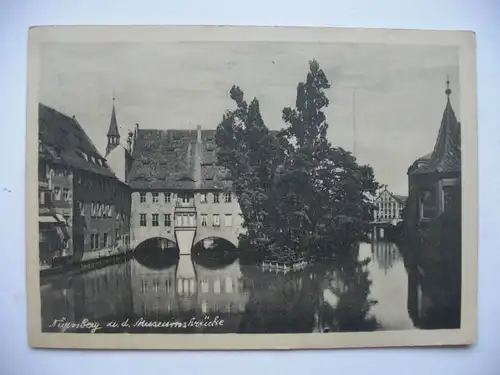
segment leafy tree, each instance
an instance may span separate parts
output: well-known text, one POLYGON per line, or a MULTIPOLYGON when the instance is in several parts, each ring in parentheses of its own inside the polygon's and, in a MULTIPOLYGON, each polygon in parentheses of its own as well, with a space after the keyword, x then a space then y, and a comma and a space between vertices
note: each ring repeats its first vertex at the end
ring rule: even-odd
POLYGON ((349 251, 350 245, 363 237, 372 214, 372 207, 367 196, 374 194, 378 186, 370 166, 360 166, 349 152, 332 146, 326 138, 328 127, 324 110, 329 104, 325 91, 331 87, 317 60, 312 60, 305 82, 298 83, 295 109, 286 107, 281 115, 286 127, 276 135, 268 130, 261 116, 258 99, 254 98, 248 106, 241 88, 233 86, 229 94, 236 104, 236 109, 225 113, 216 133, 219 164, 228 170, 234 182, 233 188, 239 200, 248 233, 241 238, 243 244, 260 254, 271 255, 279 260, 288 261, 298 257, 307 257, 313 254, 327 256, 349 251))

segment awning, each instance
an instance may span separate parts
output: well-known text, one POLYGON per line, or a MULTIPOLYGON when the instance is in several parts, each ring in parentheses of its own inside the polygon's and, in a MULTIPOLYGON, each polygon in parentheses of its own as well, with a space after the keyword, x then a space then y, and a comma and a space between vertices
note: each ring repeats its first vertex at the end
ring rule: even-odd
POLYGON ((63 222, 65 223, 66 221, 63 215, 59 214, 55 214, 55 218, 56 217, 58 221, 63 222))
POLYGON ((69 239, 69 234, 65 228, 63 227, 58 226, 57 225, 56 230, 61 239, 69 239))
POLYGON ((42 223, 56 223, 59 221, 53 216, 39 216, 39 222, 42 223))

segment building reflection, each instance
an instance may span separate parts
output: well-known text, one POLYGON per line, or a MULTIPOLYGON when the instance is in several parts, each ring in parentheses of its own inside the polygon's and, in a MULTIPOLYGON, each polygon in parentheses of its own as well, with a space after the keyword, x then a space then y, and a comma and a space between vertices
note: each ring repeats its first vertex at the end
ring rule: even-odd
POLYGON ((377 264, 379 268, 383 270, 386 274, 394 265, 401 261, 401 256, 396 244, 392 242, 384 241, 372 241, 371 244, 371 250, 372 256, 374 260, 377 264))
POLYGON ((370 310, 367 298, 369 287, 363 267, 356 263, 339 267, 337 263, 319 265, 301 271, 284 273, 264 270, 255 266, 241 266, 236 257, 221 253, 205 253, 191 256, 163 257, 161 261, 138 257, 123 263, 89 271, 63 280, 59 279, 46 286, 42 296, 45 328, 54 320, 64 317, 68 320, 77 321, 85 318, 98 321, 104 326, 111 321, 129 320, 133 322, 140 318, 152 321, 188 321, 193 318, 200 319, 217 317, 225 322, 223 326, 214 328, 206 327, 182 329, 162 328, 147 328, 113 329, 104 327, 102 332, 212 332, 257 333, 316 332, 362 330, 366 315, 370 310))

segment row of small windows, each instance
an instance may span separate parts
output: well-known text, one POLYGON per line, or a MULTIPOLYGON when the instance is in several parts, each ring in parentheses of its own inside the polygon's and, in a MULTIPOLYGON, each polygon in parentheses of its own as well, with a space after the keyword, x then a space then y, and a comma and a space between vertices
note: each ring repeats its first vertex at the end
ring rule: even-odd
POLYGON ((105 160, 93 155, 87 155, 85 152, 81 151, 80 150, 80 155, 87 161, 94 164, 104 167, 107 167, 106 162, 105 160))
MULTIPOLYGON (((104 248, 112 246, 112 239, 109 233, 103 233, 101 238, 100 233, 92 233, 90 237, 91 249, 94 250, 102 248, 104 248)), ((116 243, 118 243, 122 238, 122 237, 119 230, 116 230, 115 239, 116 243)), ((128 235, 124 235, 124 244, 129 245, 130 240, 128 235)))
MULTIPOLYGON (((90 214, 92 218, 109 218, 113 217, 114 206, 110 204, 105 204, 98 202, 90 202, 90 214)), ((75 201, 75 216, 85 216, 85 207, 82 201, 75 201)), ((127 216, 117 212, 115 217, 116 221, 124 220, 126 223, 128 220, 127 216)))
MULTIPOLYGON (((242 289, 242 280, 234 280, 229 276, 221 280, 217 279, 213 280, 213 294, 228 293, 232 293, 236 290, 242 289)), ((141 281, 141 289, 142 293, 146 293, 151 290, 155 292, 161 291, 162 287, 162 282, 158 279, 148 280, 146 279, 141 281)), ((177 281, 178 293, 184 293, 189 292, 194 293, 196 285, 194 279, 178 279, 177 281)), ((208 293, 212 291, 209 286, 209 282, 206 278, 198 282, 202 293, 208 293)), ((165 287, 164 289, 168 294, 174 287, 174 280, 167 279, 164 283, 165 287)))
MULTIPOLYGON (((184 203, 189 203, 193 198, 193 196, 188 194, 179 194, 176 198, 176 194, 168 192, 164 193, 155 192, 151 193, 142 192, 138 195, 140 195, 140 203, 146 203, 148 199, 148 194, 151 194, 151 203, 158 203, 160 200, 160 195, 164 195, 162 201, 166 203, 170 203, 177 198, 184 203)), ((232 193, 223 193, 223 199, 224 203, 232 203, 232 193)), ((208 203, 208 199, 209 193, 200 193, 200 203, 208 203)), ((213 203, 220 203, 220 197, 221 193, 211 193, 213 203)))
POLYGON ((55 186, 52 191, 52 196, 54 201, 58 201, 62 200, 67 201, 71 201, 72 197, 72 191, 68 188, 62 188, 58 186, 55 186))
POLYGON ((394 202, 389 202, 391 203, 379 203, 377 208, 376 217, 381 218, 387 219, 388 218, 399 218, 400 212, 400 205, 394 202))
MULTIPOLYGON (((196 226, 196 217, 194 214, 186 213, 175 214, 175 226, 196 226)), ((221 221, 220 214, 213 214, 210 219, 208 214, 200 214, 201 226, 207 226, 210 224, 215 227, 221 227, 221 221)), ((160 226, 160 214, 151 214, 151 226, 156 227, 160 226)), ((168 227, 172 226, 172 214, 163 214, 163 226, 168 227)), ((224 214, 224 226, 229 227, 233 226, 233 214, 224 214)), ((148 226, 148 214, 142 213, 139 216, 140 226, 144 227, 148 226)))

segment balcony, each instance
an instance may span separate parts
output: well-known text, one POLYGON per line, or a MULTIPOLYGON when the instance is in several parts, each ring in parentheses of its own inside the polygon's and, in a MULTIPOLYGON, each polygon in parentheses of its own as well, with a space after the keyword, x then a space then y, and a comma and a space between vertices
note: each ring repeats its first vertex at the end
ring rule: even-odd
POLYGON ((189 201, 177 200, 175 203, 175 212, 195 212, 196 210, 194 199, 189 201))

